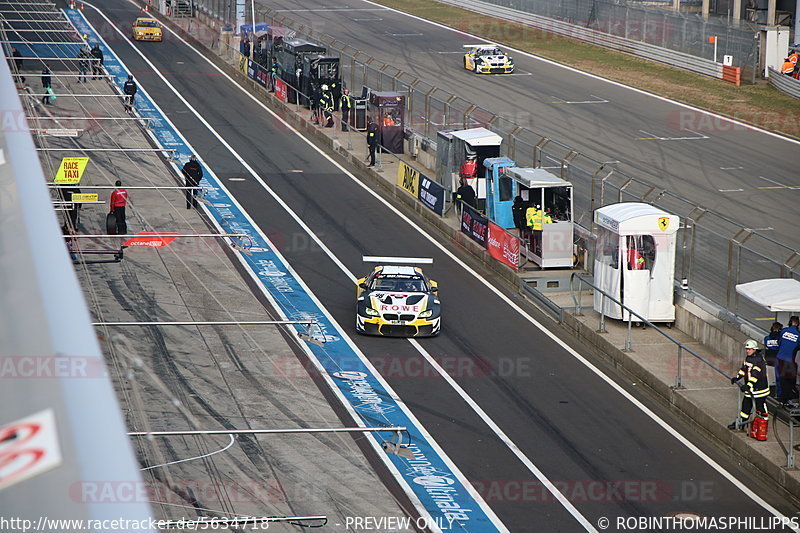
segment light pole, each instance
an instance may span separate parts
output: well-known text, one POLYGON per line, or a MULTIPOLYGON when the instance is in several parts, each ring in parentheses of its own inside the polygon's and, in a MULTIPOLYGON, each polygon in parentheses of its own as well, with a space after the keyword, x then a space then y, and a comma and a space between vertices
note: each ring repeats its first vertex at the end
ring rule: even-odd
POLYGON ((252 24, 252 32, 253 40, 250 44, 250 60, 253 60, 254 56, 255 43, 256 35, 256 20, 255 13, 254 0, 251 0, 252 24))

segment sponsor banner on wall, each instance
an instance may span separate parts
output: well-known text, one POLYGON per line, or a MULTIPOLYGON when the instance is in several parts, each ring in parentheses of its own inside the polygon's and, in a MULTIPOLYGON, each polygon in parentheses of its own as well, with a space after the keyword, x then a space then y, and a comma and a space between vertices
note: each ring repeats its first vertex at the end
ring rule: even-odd
POLYGON ((420 174, 418 197, 421 203, 442 217, 444 212, 445 191, 444 187, 424 176, 420 174))
POLYGON ((463 209, 461 219, 461 231, 480 244, 484 247, 487 247, 488 227, 488 219, 482 215, 476 210, 467 205, 462 203, 461 205, 463 209))
POLYGON ((418 197, 418 193, 420 177, 420 173, 405 163, 401 161, 398 168, 397 185, 405 190, 415 197, 418 197))
POLYGON ((287 102, 287 87, 286 82, 279 78, 275 78, 275 93, 276 97, 282 101, 287 102))
POLYGON ((520 242, 518 238, 492 222, 488 222, 488 229, 487 249, 492 257, 516 270, 519 268, 520 242))
POLYGON ((256 81, 263 86, 267 88, 269 81, 269 72, 264 67, 257 63, 253 61, 249 61, 248 76, 256 81))

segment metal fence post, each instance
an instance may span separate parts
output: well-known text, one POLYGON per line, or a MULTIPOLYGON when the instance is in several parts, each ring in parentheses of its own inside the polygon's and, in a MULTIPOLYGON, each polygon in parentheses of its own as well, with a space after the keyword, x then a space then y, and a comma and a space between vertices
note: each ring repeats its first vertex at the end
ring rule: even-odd
POLYGON ((679 343, 678 347, 677 364, 677 371, 675 385, 675 389, 679 389, 683 388, 682 383, 682 357, 683 347, 679 343))
POLYGON ((605 322, 605 293, 601 293, 601 306, 599 322, 599 328, 597 331, 600 333, 606 333, 605 322))
POLYGON ((624 345, 623 352, 632 352, 632 340, 631 335, 632 337, 632 315, 629 311, 628 316, 627 333, 626 340, 624 345))

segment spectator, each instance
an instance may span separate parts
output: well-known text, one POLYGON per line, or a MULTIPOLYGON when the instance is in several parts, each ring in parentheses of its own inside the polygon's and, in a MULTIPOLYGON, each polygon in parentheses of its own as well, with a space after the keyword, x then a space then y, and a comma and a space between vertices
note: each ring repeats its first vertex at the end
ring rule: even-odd
POLYGON ((786 402, 797 397, 797 393, 795 386, 797 371, 797 366, 795 360, 795 356, 797 352, 800 339, 800 331, 798 327, 800 320, 797 315, 789 318, 789 325, 781 330, 776 357, 776 395, 779 402, 786 402))
MULTIPOLYGON (((731 383, 734 384, 744 378, 744 382, 739 387, 744 394, 741 405, 740 416, 743 422, 749 420, 754 402, 756 409, 756 416, 765 420, 769 417, 765 400, 769 393, 769 388, 766 371, 766 362, 757 348, 757 341, 750 339, 744 343, 746 358, 737 375, 731 378, 731 383)), ((732 430, 737 429, 737 420, 727 427, 732 430)))
POLYGON ((114 214, 115 218, 115 234, 120 235, 127 235, 126 212, 126 208, 128 195, 127 190, 121 187, 122 183, 119 179, 115 183, 116 188, 112 193, 110 199, 110 212, 114 214))
POLYGON ((132 110, 134 103, 135 96, 137 92, 138 88, 131 75, 129 75, 123 87, 123 91, 126 96, 126 110, 132 110))
MULTIPOLYGON (((185 177, 185 187, 198 187, 200 182, 203 177, 203 170, 195 155, 191 155, 187 163, 183 166, 182 171, 185 177)), ((186 191, 186 208, 189 209, 198 207, 197 197, 198 189, 187 190, 186 191)))
POLYGON ((92 71, 93 79, 96 79, 103 74, 103 70, 104 54, 100 48, 99 44, 96 43, 91 50, 90 54, 92 57, 92 71))
MULTIPOLYGON (((775 366, 775 360, 779 345, 780 333, 784 326, 779 322, 773 322, 769 334, 765 337, 763 342, 765 347, 765 358, 767 366, 775 366)), ((776 384, 777 382, 777 376, 776 378, 776 384)))

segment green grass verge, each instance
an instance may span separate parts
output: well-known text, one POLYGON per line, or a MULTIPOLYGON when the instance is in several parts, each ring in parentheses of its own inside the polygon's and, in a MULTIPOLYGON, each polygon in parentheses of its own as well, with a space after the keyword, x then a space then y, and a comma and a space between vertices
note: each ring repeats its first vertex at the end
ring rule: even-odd
POLYGON ((772 130, 800 137, 800 101, 776 90, 762 81, 738 87, 732 84, 621 53, 608 50, 499 19, 477 15, 469 11, 427 0, 375 0, 380 4, 403 11, 518 49, 522 50, 610 79, 691 105, 735 118, 772 130))

